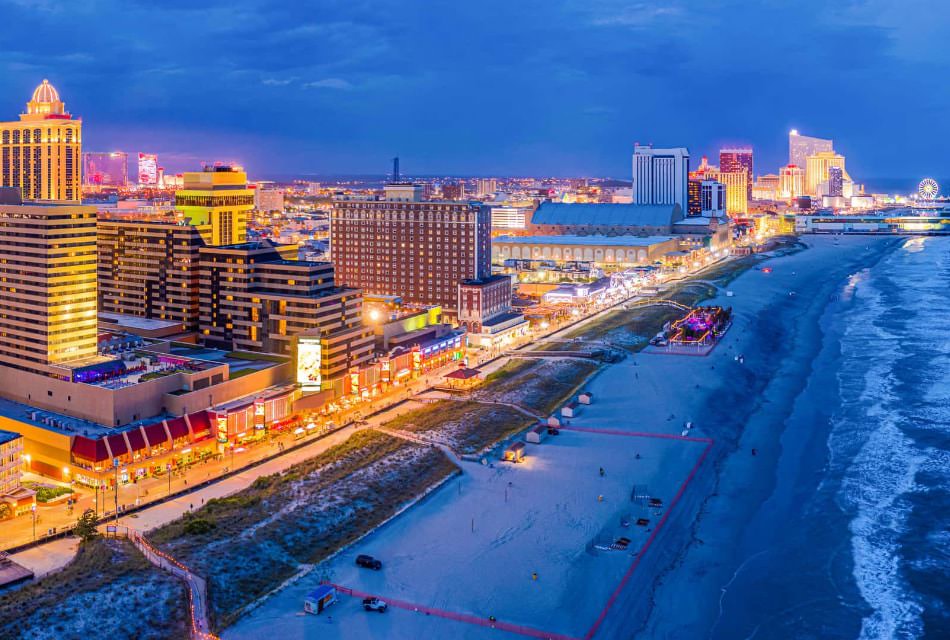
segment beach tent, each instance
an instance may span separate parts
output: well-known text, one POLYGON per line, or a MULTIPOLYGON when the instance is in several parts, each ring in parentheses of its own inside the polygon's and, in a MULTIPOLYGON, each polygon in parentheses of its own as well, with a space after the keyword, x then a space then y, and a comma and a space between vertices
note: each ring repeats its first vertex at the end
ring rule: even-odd
POLYGON ((547 430, 547 425, 542 424, 538 424, 527 432, 525 439, 527 443, 540 444, 542 441, 543 437, 547 430))
POLYGON ((506 449, 504 453, 504 460, 516 463, 523 461, 524 457, 525 444, 522 442, 516 442, 506 449))
POLYGON ((567 404, 561 409, 561 413, 562 417, 575 417, 576 411, 578 410, 579 406, 577 402, 572 401, 567 404))
POLYGON ((592 404, 593 397, 592 393, 588 391, 584 391, 579 394, 578 398, 578 402, 581 404, 588 405, 592 404))
POLYGON ((337 601, 337 592, 335 587, 331 585, 320 585, 318 588, 308 594, 304 603, 304 609, 306 613, 317 614, 321 613, 324 609, 337 601))

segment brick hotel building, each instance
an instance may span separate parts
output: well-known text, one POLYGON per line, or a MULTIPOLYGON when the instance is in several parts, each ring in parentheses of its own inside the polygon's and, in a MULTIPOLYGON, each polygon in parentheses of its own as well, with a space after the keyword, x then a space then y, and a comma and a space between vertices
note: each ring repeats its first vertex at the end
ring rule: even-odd
POLYGON ((476 203, 414 202, 386 200, 347 200, 335 202, 331 217, 331 248, 337 284, 362 289, 365 294, 400 296, 404 303, 412 305, 441 305, 448 315, 458 313, 458 284, 465 280, 476 280, 490 276, 490 239, 491 225, 489 208, 476 203))

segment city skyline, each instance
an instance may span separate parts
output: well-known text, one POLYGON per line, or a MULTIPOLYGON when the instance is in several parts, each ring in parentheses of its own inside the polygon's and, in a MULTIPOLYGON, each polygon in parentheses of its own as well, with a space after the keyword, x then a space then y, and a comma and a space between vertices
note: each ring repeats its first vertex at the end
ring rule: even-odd
POLYGON ((855 175, 902 178, 950 174, 929 141, 942 135, 943 122, 935 117, 929 137, 916 135, 919 120, 944 107, 949 97, 941 88, 915 91, 928 46, 945 34, 947 22, 938 15, 922 34, 889 17, 894 9, 874 3, 828 12, 756 7, 740 15, 708 4, 677 3, 661 8, 612 2, 568 4, 560 8, 532 5, 464 8, 445 16, 413 3, 398 7, 330 5, 317 19, 263 2, 249 1, 200 8, 150 9, 146 5, 77 7, 67 15, 45 4, 7 6, 8 25, 25 25, 37 36, 7 55, 0 90, 15 100, 3 108, 10 114, 23 107, 19 102, 44 76, 61 89, 73 112, 87 120, 85 149, 156 152, 169 170, 180 171, 213 160, 238 161, 253 174, 373 174, 384 158, 402 154, 409 174, 625 175, 625 158, 635 142, 688 147, 695 158, 733 145, 753 145, 761 168, 778 168, 786 154, 785 135, 793 127, 812 135, 834 138, 844 154, 855 159, 855 175), (716 93, 724 83, 743 92, 743 101, 723 100, 716 93), (881 85, 912 100, 871 100, 881 85), (755 51, 741 71, 730 65, 738 49, 755 51), (776 25, 767 38, 748 31, 749 23, 776 25), (174 47, 161 35, 172 30, 183 36, 174 47), (879 153, 880 138, 893 146, 888 154, 879 153), (517 92, 518 100, 497 100, 505 92, 517 92), (191 33, 200 45, 183 45, 191 33), (814 34, 804 46, 801 33, 814 34))

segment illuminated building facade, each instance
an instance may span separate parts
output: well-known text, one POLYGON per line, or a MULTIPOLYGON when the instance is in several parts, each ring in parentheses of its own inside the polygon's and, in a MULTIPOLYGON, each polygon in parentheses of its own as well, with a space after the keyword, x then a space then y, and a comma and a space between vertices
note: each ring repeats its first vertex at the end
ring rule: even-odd
POLYGON ((500 230, 506 232, 513 230, 525 230, 529 215, 529 209, 524 207, 502 206, 491 206, 491 226, 493 230, 500 230))
MULTIPOLYGON (((326 380, 338 377, 353 367, 366 362, 372 357, 374 340, 372 333, 362 325, 362 296, 360 291, 335 286, 333 266, 329 263, 286 259, 281 247, 266 242, 204 247, 200 250, 199 296, 202 301, 199 320, 201 337, 208 345, 237 350, 266 352, 292 356, 295 351, 295 337, 303 333, 320 338, 321 377, 326 380)), ((296 245, 289 248, 296 252, 296 245)))
POLYGON ((789 135, 789 165, 794 165, 800 167, 806 167, 808 157, 821 152, 833 152, 833 141, 829 139, 824 139, 801 135, 794 128, 789 135))
POLYGON ((493 178, 484 178, 476 180, 477 194, 478 197, 482 197, 494 194, 497 190, 497 180, 493 178))
POLYGON ((464 183, 449 184, 442 184, 442 190, 443 198, 446 200, 463 200, 465 197, 465 188, 464 183))
POLYGON ((752 198, 752 186, 754 173, 753 158, 753 150, 749 148, 720 149, 720 171, 726 173, 745 172, 747 189, 746 202, 752 198))
POLYGON ((183 188, 175 193, 176 207, 190 223, 209 231, 203 235, 206 244, 212 246, 244 243, 246 239, 247 219, 254 206, 254 190, 248 187, 246 173, 241 169, 228 166, 209 166, 200 172, 187 172, 183 174, 183 188))
MULTIPOLYGON (((702 180, 698 178, 691 178, 688 181, 687 190, 688 188, 688 195, 687 216, 699 216, 701 213, 701 186, 702 180)), ((694 175, 692 171, 690 175, 694 175)))
POLYGON ((836 166, 832 166, 828 168, 828 195, 832 197, 839 197, 843 196, 844 183, 843 172, 843 168, 836 166))
POLYGON ((159 215, 127 219, 112 219, 100 217, 98 221, 98 287, 99 311, 104 312, 153 319, 167 320, 179 323, 182 332, 198 331, 199 293, 198 288, 199 248, 204 245, 201 228, 182 224, 172 216, 159 215))
POLYGON ((21 370, 58 377, 68 377, 67 364, 97 356, 96 277, 96 208, 88 206, 45 203, 0 204, 0 305, 0 365, 21 370))
POLYGON ((158 186, 159 180, 157 155, 153 154, 139 153, 137 165, 138 173, 138 184, 142 186, 158 186))
POLYGON ((633 162, 632 200, 633 204, 648 204, 655 205, 678 204, 685 213, 688 205, 688 194, 689 154, 687 148, 676 148, 662 149, 637 144, 634 149, 633 162))
POLYGON ((819 195, 819 188, 822 183, 829 181, 829 170, 832 166, 840 168, 844 179, 850 181, 850 177, 847 173, 845 167, 845 157, 832 151, 822 151, 808 157, 805 174, 805 186, 807 194, 813 196, 819 195))
POLYGON ((720 171, 714 175, 716 179, 725 186, 726 194, 726 212, 730 215, 744 215, 748 213, 748 197, 749 193, 748 174, 743 170, 732 172, 720 171))
POLYGON ((753 185, 753 200, 775 200, 780 192, 780 176, 777 174, 766 174, 758 177, 753 185))
POLYGON ((124 152, 85 152, 83 156, 83 185, 95 187, 125 187, 128 183, 128 154, 124 152))
POLYGON ((718 181, 714 180, 702 180, 700 183, 700 215, 706 217, 717 217, 727 214, 727 186, 718 181))
POLYGON ((71 118, 56 89, 44 79, 34 92, 18 122, 0 122, 0 186, 18 188, 24 200, 80 201, 81 194, 81 120, 71 118))
POLYGON ((471 203, 403 202, 370 200, 336 201, 331 216, 331 253, 340 285, 362 289, 368 295, 398 295, 409 305, 439 305, 454 312, 458 307, 458 283, 463 280, 484 278, 490 274, 490 241, 491 223, 489 207, 471 203))
POLYGON ((791 200, 805 194, 805 171, 799 166, 791 164, 780 168, 779 177, 779 196, 784 199, 791 200))
POLYGON ((12 432, 0 430, 0 500, 3 496, 14 493, 20 486, 22 461, 21 457, 23 450, 23 439, 20 434, 12 432))
POLYGON ((513 287, 511 276, 507 275, 494 275, 478 280, 467 280, 459 283, 459 305, 458 318, 459 324, 471 333, 481 333, 484 325, 493 319, 511 312, 511 304, 513 287))

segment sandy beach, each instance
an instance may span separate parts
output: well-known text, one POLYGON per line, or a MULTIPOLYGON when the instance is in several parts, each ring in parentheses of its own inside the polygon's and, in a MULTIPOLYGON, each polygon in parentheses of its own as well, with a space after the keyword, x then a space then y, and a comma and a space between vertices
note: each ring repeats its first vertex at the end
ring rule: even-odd
POLYGON ((586 386, 594 395, 594 404, 581 410, 568 429, 540 445, 528 445, 528 460, 522 465, 464 463, 464 475, 299 581, 271 597, 222 635, 228 639, 255 638, 266 632, 292 637, 351 638, 487 637, 499 634, 486 623, 490 618, 528 636, 574 638, 703 637, 715 623, 720 591, 733 567, 730 555, 746 521, 768 495, 774 480, 782 430, 773 423, 799 392, 817 347, 814 333, 834 288, 891 244, 876 238, 807 238, 808 250, 775 259, 745 273, 709 302, 734 307, 735 323, 720 344, 706 358, 643 353, 601 370, 586 386), (356 599, 344 595, 327 618, 301 614, 304 596, 322 580, 407 605, 384 616, 364 613, 356 599), (380 573, 355 568, 355 554, 370 553, 386 563, 380 573), (653 513, 630 497, 635 494, 658 497, 665 506, 653 513), (625 536, 633 541, 625 551, 598 551, 598 546, 625 536), (692 422, 691 440, 679 440, 686 422, 692 422), (646 527, 630 524, 631 516, 650 519, 646 527))

